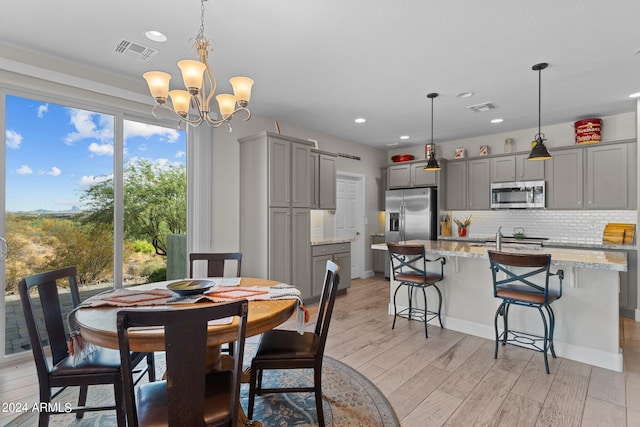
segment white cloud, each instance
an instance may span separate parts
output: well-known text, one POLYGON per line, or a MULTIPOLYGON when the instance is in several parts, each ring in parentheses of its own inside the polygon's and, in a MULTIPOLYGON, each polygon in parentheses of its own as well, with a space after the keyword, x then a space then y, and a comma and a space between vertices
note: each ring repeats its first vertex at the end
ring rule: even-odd
POLYGON ((112 174, 108 175, 92 176, 84 176, 80 178, 79 184, 81 187, 86 188, 92 186, 101 182, 106 181, 113 178, 112 174))
POLYGON ((170 143, 176 142, 180 138, 180 133, 178 130, 131 121, 124 121, 124 135, 125 141, 131 137, 143 137, 147 139, 153 136, 158 136, 162 139, 170 143))
POLYGON ((178 151, 177 153, 176 151, 175 157, 178 158, 182 158, 186 156, 186 152, 184 151, 178 151))
POLYGON ((12 130, 6 130, 6 146, 9 148, 16 148, 14 149, 20 148, 23 139, 22 135, 21 135, 16 132, 12 130))
POLYGON ((75 127, 76 131, 66 135, 64 139, 65 144, 71 145, 75 142, 87 139, 98 139, 99 141, 112 143, 113 139, 113 117, 108 115, 70 108, 68 108, 70 119, 70 123, 75 127))
POLYGON ((38 118, 42 118, 47 111, 48 113, 48 104, 43 104, 39 106, 38 107, 37 112, 37 116, 38 118))
POLYGON ((58 168, 54 166, 55 167, 52 167, 50 171, 46 172, 47 175, 54 176, 58 176, 61 174, 61 170, 58 168))
POLYGON ((113 145, 108 143, 104 144, 99 144, 94 142, 89 145, 89 151, 97 155, 113 155, 114 151, 114 149, 113 145))
POLYGON ((16 173, 17 173, 20 175, 25 175, 33 173, 33 171, 30 167, 26 165, 22 165, 20 168, 16 169, 16 173))

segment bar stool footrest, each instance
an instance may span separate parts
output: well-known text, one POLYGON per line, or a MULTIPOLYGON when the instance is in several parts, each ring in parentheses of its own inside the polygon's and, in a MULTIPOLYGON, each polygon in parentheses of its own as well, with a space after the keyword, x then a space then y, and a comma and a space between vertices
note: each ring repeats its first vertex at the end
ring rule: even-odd
MULTIPOLYGON (((425 309, 414 308, 408 309, 410 308, 406 308, 396 313, 396 316, 409 320, 415 320, 425 322, 425 309)), ((434 319, 434 318, 438 318, 438 313, 433 311, 427 310, 426 315, 427 316, 426 321, 427 323, 434 319)))
POLYGON ((525 332, 513 330, 508 330, 501 333, 498 338, 498 341, 504 345, 509 344, 543 353, 549 351, 552 343, 548 338, 546 350, 544 346, 545 337, 525 332))

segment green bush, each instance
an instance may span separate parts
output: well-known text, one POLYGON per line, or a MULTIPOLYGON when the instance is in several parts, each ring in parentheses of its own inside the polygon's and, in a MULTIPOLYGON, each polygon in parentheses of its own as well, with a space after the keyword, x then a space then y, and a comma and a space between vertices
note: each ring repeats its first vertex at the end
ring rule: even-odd
POLYGON ((149 276, 147 280, 148 283, 157 282, 166 280, 166 267, 162 267, 152 272, 149 276))
POLYGON ((152 244, 145 240, 136 240, 133 242, 133 246, 134 252, 139 253, 154 253, 154 248, 152 244))

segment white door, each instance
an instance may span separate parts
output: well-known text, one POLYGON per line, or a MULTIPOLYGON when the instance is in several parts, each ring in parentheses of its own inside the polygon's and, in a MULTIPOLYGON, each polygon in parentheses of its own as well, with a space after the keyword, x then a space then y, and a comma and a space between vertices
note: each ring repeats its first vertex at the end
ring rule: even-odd
POLYGON ((340 173, 337 174, 337 186, 334 236, 337 238, 349 238, 354 239, 351 245, 351 278, 358 278, 363 276, 364 261, 363 234, 364 226, 363 189, 364 177, 360 175, 340 173))

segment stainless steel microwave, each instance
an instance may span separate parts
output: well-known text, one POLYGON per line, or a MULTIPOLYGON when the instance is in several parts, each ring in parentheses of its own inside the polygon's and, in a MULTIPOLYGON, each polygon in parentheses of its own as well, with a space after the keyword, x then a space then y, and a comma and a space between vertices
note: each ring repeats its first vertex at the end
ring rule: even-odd
POLYGON ((493 209, 546 208, 545 202, 546 198, 545 191, 545 180, 539 181, 526 181, 502 183, 491 183, 491 208, 493 209))

